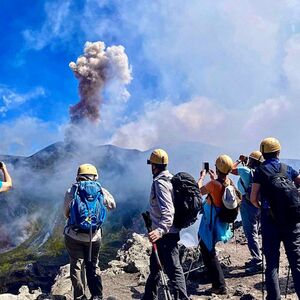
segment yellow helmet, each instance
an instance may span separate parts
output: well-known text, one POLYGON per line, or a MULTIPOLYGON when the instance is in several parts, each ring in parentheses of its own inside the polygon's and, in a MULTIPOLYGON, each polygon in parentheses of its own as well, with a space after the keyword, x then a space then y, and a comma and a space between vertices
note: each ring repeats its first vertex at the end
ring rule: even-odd
POLYGON ((215 164, 217 169, 222 173, 225 174, 227 174, 232 170, 233 166, 233 162, 231 158, 227 155, 220 155, 217 159, 215 164))
POLYGON ((77 173, 77 175, 93 175, 98 176, 98 174, 97 170, 95 166, 91 164, 83 164, 79 166, 77 173))
POLYGON ((249 158, 251 158, 260 162, 263 162, 264 160, 262 153, 259 151, 254 151, 250 153, 249 158))
POLYGON ((281 150, 281 146, 279 141, 275 138, 271 137, 268 137, 263 140, 260 145, 260 151, 263 153, 271 153, 276 152, 280 150, 281 150))
POLYGON ((166 165, 168 164, 168 156, 167 152, 162 149, 155 149, 151 154, 150 159, 147 160, 147 164, 151 164, 166 165))

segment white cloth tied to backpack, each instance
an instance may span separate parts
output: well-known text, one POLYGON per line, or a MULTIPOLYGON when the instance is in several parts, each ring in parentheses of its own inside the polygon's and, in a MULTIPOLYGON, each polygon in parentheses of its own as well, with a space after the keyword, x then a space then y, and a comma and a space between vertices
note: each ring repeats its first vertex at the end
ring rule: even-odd
POLYGON ((223 196, 223 202, 224 206, 228 209, 235 209, 238 205, 237 197, 235 188, 233 185, 229 185, 225 187, 225 190, 223 196))
POLYGON ((104 204, 107 208, 109 210, 115 209, 116 208, 116 204, 114 199, 112 195, 104 188, 102 186, 102 190, 104 197, 104 204))

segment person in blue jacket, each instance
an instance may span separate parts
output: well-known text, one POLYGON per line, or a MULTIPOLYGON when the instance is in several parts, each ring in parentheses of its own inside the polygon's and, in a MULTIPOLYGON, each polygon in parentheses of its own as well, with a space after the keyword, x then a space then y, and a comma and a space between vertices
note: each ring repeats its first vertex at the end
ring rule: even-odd
POLYGON ((242 195, 242 201, 240 207, 240 212, 244 231, 247 241, 248 248, 252 257, 251 260, 245 263, 246 273, 256 273, 262 271, 262 256, 260 247, 259 242, 258 235, 260 223, 260 209, 254 206, 250 201, 250 197, 251 189, 253 181, 253 177, 255 170, 263 161, 263 155, 259 150, 251 152, 247 162, 247 157, 240 155, 240 159, 235 162, 233 167, 232 174, 240 176, 238 183, 238 188, 242 195))

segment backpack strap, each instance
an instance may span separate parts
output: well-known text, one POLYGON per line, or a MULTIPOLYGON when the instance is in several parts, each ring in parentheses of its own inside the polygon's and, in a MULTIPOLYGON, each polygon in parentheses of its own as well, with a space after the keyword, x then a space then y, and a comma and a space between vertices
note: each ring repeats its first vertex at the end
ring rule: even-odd
POLYGON ((286 176, 287 176, 287 170, 288 168, 286 164, 282 163, 280 163, 280 174, 286 176))
MULTIPOLYGON (((212 217, 212 213, 213 207, 216 211, 217 213, 217 208, 214 202, 212 195, 209 192, 207 196, 208 197, 211 203, 210 218, 210 222, 209 227, 211 231, 212 229, 212 223, 213 219, 212 217)), ((215 179, 215 181, 219 182, 222 186, 222 197, 223 195, 225 190, 224 181, 223 181, 218 178, 219 179, 215 179)), ((217 218, 217 214, 216 212, 216 216, 217 218)))
POLYGON ((213 207, 216 211, 216 207, 214 203, 213 198, 211 194, 209 194, 208 193, 207 198, 209 198, 211 203, 210 214, 210 218, 209 229, 213 232, 212 228, 213 216, 213 207))
POLYGON ((76 183, 72 186, 75 186, 75 188, 73 192, 73 200, 74 200, 76 195, 78 194, 79 184, 80 183, 76 183))
POLYGON ((265 176, 266 176, 267 180, 270 180, 270 177, 276 175, 274 174, 279 174, 285 176, 287 176, 287 165, 283 163, 280 163, 280 165, 279 172, 274 171, 276 172, 269 171, 265 165, 261 165, 260 168, 260 169, 265 176))

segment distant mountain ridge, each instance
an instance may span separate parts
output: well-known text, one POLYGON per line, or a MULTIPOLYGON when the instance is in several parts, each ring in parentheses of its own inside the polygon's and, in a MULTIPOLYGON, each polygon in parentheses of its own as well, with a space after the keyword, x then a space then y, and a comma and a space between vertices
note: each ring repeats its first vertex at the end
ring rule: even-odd
MULTIPOLYGON (((141 207, 146 206, 151 180, 151 170, 145 163, 152 150, 144 151, 125 149, 110 145, 92 146, 92 145, 68 144, 61 142, 57 142, 28 157, 1 155, 0 160, 7 162, 14 181, 14 190, 6 194, 0 194, 0 207, 0 227, 8 218, 12 220, 22 217, 22 210, 28 213, 33 206, 36 214, 39 208, 44 209, 59 207, 62 202, 64 192, 74 182, 78 166, 83 163, 92 163, 98 168, 100 175, 100 182, 112 192, 118 203, 130 203, 130 207, 141 207)), ((186 171, 192 174, 196 179, 204 161, 210 161, 210 167, 214 167, 215 158, 226 151, 216 147, 199 143, 189 142, 162 146, 169 154, 169 168, 171 172, 176 173, 180 171, 186 171)), ((297 171, 300 167, 300 160, 294 159, 283 159, 283 161, 293 166, 297 171)), ((10 232, 0 234, 0 251, 3 238, 8 239, 10 232)), ((11 232, 14 239, 18 238, 18 229, 17 232, 11 232)), ((228 153, 234 158, 237 154, 228 153)), ((24 224, 18 224, 17 228, 22 227, 24 224)), ((18 244, 13 242, 14 247, 18 244)), ((25 240, 21 238, 19 242, 25 240)))

